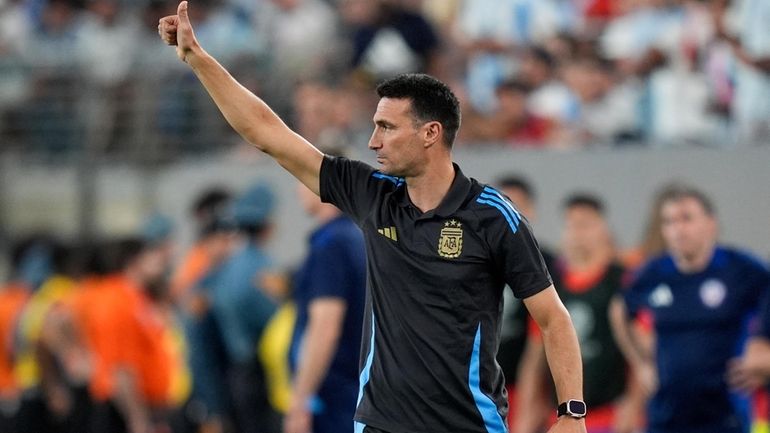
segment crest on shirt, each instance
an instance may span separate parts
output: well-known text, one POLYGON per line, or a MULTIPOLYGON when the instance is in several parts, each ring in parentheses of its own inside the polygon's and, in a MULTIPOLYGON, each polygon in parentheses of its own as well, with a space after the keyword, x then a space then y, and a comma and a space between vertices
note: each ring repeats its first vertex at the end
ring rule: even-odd
POLYGON ((458 221, 453 219, 452 220, 446 221, 441 231, 438 246, 438 254, 444 258, 458 258, 462 252, 463 238, 462 224, 458 221))
POLYGON ((673 295, 670 287, 666 284, 662 283, 653 290, 649 296, 648 303, 653 307, 667 307, 673 305, 673 295))
POLYGON ((719 307, 724 302, 727 293, 727 289, 725 285, 722 281, 715 279, 708 279, 702 283, 699 292, 702 302, 708 307, 713 309, 719 307))

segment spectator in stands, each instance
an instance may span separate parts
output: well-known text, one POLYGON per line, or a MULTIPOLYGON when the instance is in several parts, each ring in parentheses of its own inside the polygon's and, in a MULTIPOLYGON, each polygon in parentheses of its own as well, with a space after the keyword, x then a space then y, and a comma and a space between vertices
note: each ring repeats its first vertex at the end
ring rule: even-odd
POLYGON ((42 5, 38 15, 33 15, 32 30, 22 52, 25 65, 33 71, 33 89, 31 93, 31 99, 25 102, 19 114, 22 121, 30 124, 19 125, 27 132, 26 138, 32 148, 49 153, 71 152, 78 143, 76 139, 82 119, 77 116, 76 104, 78 97, 76 89, 78 74, 76 58, 77 36, 81 23, 73 0, 47 0, 42 5))
POLYGON ((270 49, 274 54, 272 73, 281 74, 282 79, 294 84, 300 78, 316 78, 327 70, 331 62, 340 56, 339 36, 337 32, 339 18, 330 4, 322 0, 270 0, 265 2, 254 17, 257 30, 267 42, 270 49))
POLYGON ((760 0, 745 0, 731 3, 726 0, 714 0, 713 14, 718 37, 729 44, 736 60, 735 89, 735 98, 733 104, 733 118, 740 141, 751 143, 756 141, 767 140, 770 135, 770 85, 770 35, 767 29, 767 19, 770 15, 770 3, 760 0), (735 20, 730 24, 728 16, 731 11, 735 20))
MULTIPOLYGON (((3 78, 0 82, 0 113, 6 109, 14 106, 27 98, 30 84, 29 74, 25 73, 22 55, 25 43, 29 37, 31 24, 26 16, 23 0, 6 0, 0 2, 0 74, 3 78)), ((0 134, 3 134, 4 120, 0 114, 0 134)))
POLYGON ((131 137, 132 117, 125 111, 131 106, 125 102, 131 100, 128 85, 129 77, 139 46, 140 23, 137 16, 128 9, 128 5, 118 0, 88 0, 86 9, 77 32, 74 53, 82 82, 78 93, 88 141, 101 151, 113 150, 118 146, 117 140, 131 137), (105 44, 122 47, 121 51, 104 49, 105 44), (102 36, 94 38, 95 33, 102 36))
POLYGON ((467 87, 472 106, 480 112, 489 113, 496 107, 495 90, 501 82, 515 73, 518 66, 515 57, 511 56, 515 49, 534 43, 540 43, 562 31, 570 31, 576 24, 576 11, 571 9, 570 2, 550 0, 537 1, 523 0, 466 0, 462 4, 458 17, 456 37, 456 42, 466 51, 468 58, 466 77, 467 87))
POLYGON ((253 18, 253 25, 261 38, 267 45, 270 54, 268 66, 259 90, 266 100, 270 101, 278 113, 287 115, 292 112, 291 99, 295 87, 302 81, 343 75, 348 68, 345 63, 347 54, 341 44, 341 37, 338 33, 339 18, 331 4, 322 0, 267 0, 259 3, 253 18))
POLYGON ((546 119, 556 127, 570 124, 576 120, 578 103, 574 95, 557 76, 559 66, 558 62, 567 59, 558 59, 543 47, 532 47, 526 51, 522 57, 517 75, 519 79, 533 89, 529 97, 528 106, 533 115, 546 119))
MULTIPOLYGON (((562 250, 554 270, 561 283, 557 290, 570 314, 579 338, 583 361, 584 393, 587 405, 593 408, 593 417, 585 423, 588 433, 610 432, 631 432, 637 430, 644 403, 642 398, 626 399, 626 363, 614 340, 608 314, 611 299, 621 290, 624 268, 614 260, 615 251, 602 201, 590 194, 574 194, 565 199, 562 250)), ((518 432, 535 432, 545 425, 552 414, 547 411, 532 410, 547 400, 552 396, 543 393, 543 381, 547 366, 540 336, 535 331, 528 340, 525 355, 521 362, 519 390, 518 432)))
POLYGON ((344 0, 341 5, 343 16, 352 28, 351 42, 352 46, 352 67, 377 81, 402 73, 434 71, 440 43, 438 35, 433 27, 422 14, 401 6, 398 1, 380 0, 376 1, 362 0, 344 0))
POLYGON ((574 59, 565 65, 563 72, 564 81, 578 101, 576 123, 572 125, 572 136, 567 135, 561 144, 569 146, 580 145, 588 145, 613 144, 639 138, 637 116, 637 108, 640 95, 634 85, 619 82, 615 70, 611 64, 595 56, 574 59))
POLYGON ((744 344, 749 335, 748 324, 762 298, 768 291, 768 272, 760 262, 744 253, 718 245, 715 209, 708 198, 697 189, 683 185, 673 185, 662 195, 661 216, 661 231, 666 244, 667 253, 648 262, 625 293, 612 302, 612 320, 617 341, 643 387, 652 397, 647 412, 648 429, 653 432, 700 433, 715 433, 746 432, 750 426, 748 396, 730 392, 726 379, 728 361, 744 352, 744 344), (645 310, 651 312, 656 336, 654 352, 650 353, 634 339, 630 326, 630 318, 645 310))
POLYGON ((483 142, 504 144, 513 147, 538 147, 546 145, 549 141, 551 134, 551 123, 547 120, 533 115, 528 108, 528 102, 531 91, 531 87, 521 81, 509 80, 498 86, 496 94, 498 102, 496 110, 491 115, 485 115, 475 112, 470 108, 465 111, 464 140, 472 142, 483 142))

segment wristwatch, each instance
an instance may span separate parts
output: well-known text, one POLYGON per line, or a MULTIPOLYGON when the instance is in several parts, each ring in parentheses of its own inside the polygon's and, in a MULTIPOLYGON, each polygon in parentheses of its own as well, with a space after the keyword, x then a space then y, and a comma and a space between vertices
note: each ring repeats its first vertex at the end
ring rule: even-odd
POLYGON ((586 417, 587 411, 586 404, 580 400, 572 400, 572 399, 562 403, 558 406, 557 413, 557 417, 561 417, 565 415, 578 419, 586 417))

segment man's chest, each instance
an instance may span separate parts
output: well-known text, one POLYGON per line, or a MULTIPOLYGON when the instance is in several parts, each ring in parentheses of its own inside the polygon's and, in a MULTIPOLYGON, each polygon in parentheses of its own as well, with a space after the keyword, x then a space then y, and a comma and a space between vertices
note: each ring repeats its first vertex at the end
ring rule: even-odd
POLYGON ((750 311, 750 290, 729 274, 722 273, 696 277, 688 277, 676 276, 662 279, 648 291, 646 301, 653 313, 657 326, 664 327, 716 326, 726 323, 739 323, 750 311))
POLYGON ((483 234, 483 230, 470 211, 460 210, 448 216, 436 216, 423 217, 417 216, 407 208, 396 206, 383 206, 379 211, 371 214, 362 227, 367 243, 370 268, 376 271, 374 277, 384 281, 394 281, 400 283, 418 283, 428 291, 473 286, 480 282, 502 281, 494 256, 483 234))

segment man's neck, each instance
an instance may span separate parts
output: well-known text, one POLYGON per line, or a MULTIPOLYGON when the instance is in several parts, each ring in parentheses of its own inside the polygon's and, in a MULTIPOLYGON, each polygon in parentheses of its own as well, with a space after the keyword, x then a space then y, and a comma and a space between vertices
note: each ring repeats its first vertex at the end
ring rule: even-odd
POLYGON ((674 260, 677 268, 680 272, 687 274, 691 274, 700 272, 706 269, 710 263, 716 249, 715 245, 708 248, 690 257, 678 257, 674 256, 674 260))
POLYGON ((436 164, 432 167, 427 167, 421 175, 413 177, 406 177, 407 192, 412 203, 423 213, 437 208, 449 191, 455 176, 455 170, 450 158, 440 164, 436 164))

